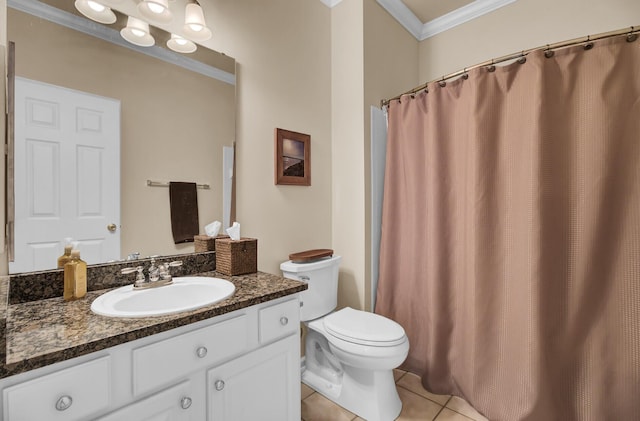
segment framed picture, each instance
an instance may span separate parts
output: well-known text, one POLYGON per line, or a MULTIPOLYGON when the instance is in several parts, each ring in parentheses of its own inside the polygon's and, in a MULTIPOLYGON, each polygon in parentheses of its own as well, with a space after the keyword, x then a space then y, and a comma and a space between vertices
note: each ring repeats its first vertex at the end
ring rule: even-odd
POLYGON ((311 186, 310 135, 290 131, 277 128, 275 130, 275 184, 280 185, 290 185, 311 186))

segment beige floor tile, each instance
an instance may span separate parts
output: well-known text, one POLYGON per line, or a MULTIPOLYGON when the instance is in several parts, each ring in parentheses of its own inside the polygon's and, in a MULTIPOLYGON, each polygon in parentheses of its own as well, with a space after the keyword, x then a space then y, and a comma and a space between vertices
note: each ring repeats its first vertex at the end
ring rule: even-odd
POLYGON ((474 420, 475 421, 489 421, 478 412, 469 404, 463 399, 454 395, 449 401, 446 406, 448 408, 474 420))
POLYGON ((394 381, 397 382, 403 375, 407 373, 406 371, 398 369, 394 369, 393 372, 394 377, 394 381))
POLYGON ((436 421, 472 421, 472 419, 465 416, 461 414, 446 408, 444 408, 438 415, 435 420, 436 421))
POLYGON ((451 395, 437 395, 430 392, 424 389, 421 383, 420 377, 415 374, 411 373, 406 373, 397 383, 397 385, 407 389, 439 404, 445 406, 451 395))
POLYGON ((314 393, 302 401, 302 406, 301 410, 302 414, 302 419, 306 421, 350 421, 356 416, 318 393, 314 393))
POLYGON ((301 400, 303 400, 315 392, 314 390, 305 384, 301 382, 301 400))
POLYGON ((433 420, 442 408, 442 406, 434 402, 403 388, 399 387, 398 392, 403 405, 400 415, 395 421, 429 421, 433 420))

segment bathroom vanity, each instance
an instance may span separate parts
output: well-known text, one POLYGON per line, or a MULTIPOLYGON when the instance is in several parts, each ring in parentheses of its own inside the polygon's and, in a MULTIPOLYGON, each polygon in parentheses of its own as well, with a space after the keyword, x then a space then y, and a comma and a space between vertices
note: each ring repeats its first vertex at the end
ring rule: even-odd
POLYGON ((166 419, 177 420, 300 420, 300 365, 299 292, 307 288, 305 284, 260 272, 241 276, 225 276, 213 271, 202 275, 224 278, 234 283, 236 290, 232 297, 217 304, 181 314, 139 319, 119 319, 94 315, 90 310, 90 303, 105 290, 89 292, 84 300, 65 302, 59 298, 9 305, 6 310, 6 353, 0 385, 2 392, 2 419, 6 421, 37 420, 101 420, 105 421, 166 419))

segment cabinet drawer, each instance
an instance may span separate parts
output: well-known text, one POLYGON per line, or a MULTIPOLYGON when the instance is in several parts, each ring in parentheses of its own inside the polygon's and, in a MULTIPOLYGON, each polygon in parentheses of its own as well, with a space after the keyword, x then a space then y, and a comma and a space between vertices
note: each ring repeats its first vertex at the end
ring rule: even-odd
POLYGON ((138 348, 133 350, 133 387, 135 395, 139 395, 181 378, 186 377, 189 373, 245 351, 249 347, 247 334, 249 326, 249 318, 246 314, 156 343, 138 348))
POLYGON ((67 421, 81 419, 106 408, 110 403, 111 382, 109 357, 104 357, 73 367, 49 374, 42 377, 6 388, 3 392, 5 421, 24 421, 43 420, 52 421, 63 420, 67 421))
POLYGON ((260 342, 264 344, 296 332, 299 328, 299 301, 297 299, 267 307, 259 310, 259 328, 260 342))
POLYGON ((141 400, 98 419, 97 421, 155 421, 160 420, 183 421, 192 421, 204 419, 205 406, 204 402, 198 402, 195 396, 194 386, 188 380, 161 392, 152 395, 148 398, 141 400))

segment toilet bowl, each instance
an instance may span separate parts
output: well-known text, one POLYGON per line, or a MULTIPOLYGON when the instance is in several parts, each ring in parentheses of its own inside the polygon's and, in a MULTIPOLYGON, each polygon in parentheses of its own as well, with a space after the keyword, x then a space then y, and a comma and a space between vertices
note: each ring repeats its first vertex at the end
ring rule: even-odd
POLYGON ((346 307, 336 312, 338 269, 341 256, 335 256, 312 263, 293 263, 289 261, 280 264, 285 277, 301 280, 308 283, 308 290, 301 294, 301 319, 308 328, 305 344, 305 354, 302 375, 302 381, 316 391, 355 414, 369 421, 387 421, 395 419, 400 413, 402 405, 397 392, 393 376, 393 369, 399 366, 408 355, 409 343, 403 328, 395 322, 379 315, 346 307))

